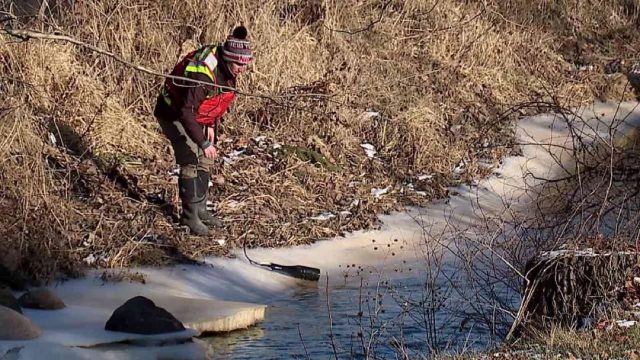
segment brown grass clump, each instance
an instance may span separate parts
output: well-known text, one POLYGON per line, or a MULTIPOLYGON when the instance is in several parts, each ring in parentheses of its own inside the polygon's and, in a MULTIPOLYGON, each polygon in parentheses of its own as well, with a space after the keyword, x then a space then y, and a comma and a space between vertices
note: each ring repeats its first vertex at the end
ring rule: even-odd
POLYGON ((246 240, 249 245, 278 246, 306 243, 346 231, 375 226, 375 214, 445 196, 445 186, 488 174, 480 162, 495 161, 508 152, 512 122, 521 114, 537 112, 537 108, 519 105, 545 101, 553 97, 568 107, 600 98, 629 97, 622 73, 606 76, 601 70, 614 59, 629 60, 639 45, 630 25, 637 24, 637 8, 622 0, 581 3, 574 1, 495 1, 481 2, 421 0, 413 1, 236 1, 232 2, 87 0, 81 2, 59 1, 32 14, 7 0, 0 1, 3 11, 14 11, 19 19, 2 22, 7 26, 69 35, 146 67, 168 72, 181 55, 203 43, 221 41, 234 24, 243 23, 249 28, 257 60, 239 86, 245 92, 266 97, 241 96, 225 125, 224 152, 229 155, 240 138, 246 138, 245 152, 234 164, 220 165, 213 171, 227 182, 211 191, 227 224, 215 239, 227 239, 225 249, 212 240, 188 237, 174 225, 176 194, 171 153, 151 114, 161 79, 130 69, 111 58, 68 43, 45 40, 17 41, 5 34, 0 45, 0 178, 1 182, 0 249, 18 249, 22 257, 19 270, 39 278, 75 270, 84 265, 114 267, 142 263, 165 263, 181 255, 200 256, 222 253, 246 240), (365 142, 374 145, 379 154, 370 160, 361 147, 365 142), (422 180, 414 190, 406 186, 421 175, 434 175, 430 180, 422 180), (371 195, 371 189, 388 187, 389 193, 377 199, 371 195), (310 218, 326 211, 337 216, 325 222, 310 218), (324 157, 310 156, 304 149, 312 149, 324 157))

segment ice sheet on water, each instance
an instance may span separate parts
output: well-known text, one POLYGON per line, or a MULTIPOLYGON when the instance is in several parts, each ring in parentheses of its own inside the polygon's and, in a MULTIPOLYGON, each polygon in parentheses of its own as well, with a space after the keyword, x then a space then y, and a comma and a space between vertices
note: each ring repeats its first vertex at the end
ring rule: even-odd
POLYGON ((42 343, 32 343, 14 347, 5 351, 0 348, 0 354, 3 360, 39 360, 46 356, 46 360, 142 360, 156 360, 160 358, 174 359, 202 359, 206 357, 206 348, 198 343, 188 343, 176 345, 147 347, 116 345, 93 348, 89 348, 67 347, 52 343, 40 342, 42 343))

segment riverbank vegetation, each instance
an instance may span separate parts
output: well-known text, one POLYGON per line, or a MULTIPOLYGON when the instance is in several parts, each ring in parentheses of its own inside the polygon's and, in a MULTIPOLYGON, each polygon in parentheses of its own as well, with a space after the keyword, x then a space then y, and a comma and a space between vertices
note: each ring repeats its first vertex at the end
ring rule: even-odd
POLYGON ((307 243, 348 231, 376 226, 375 214, 448 196, 446 187, 491 174, 491 166, 511 151, 512 122, 523 115, 552 110, 555 105, 574 106, 596 100, 633 98, 623 73, 637 51, 638 6, 628 1, 435 1, 256 1, 212 2, 180 1, 82 1, 16 2, 3 0, 0 16, 4 29, 0 46, 0 209, 0 258, 9 271, 44 280, 59 274, 75 275, 86 266, 112 267, 169 262, 225 253, 245 242, 249 246, 286 246, 307 243), (176 180, 168 142, 161 135, 151 112, 162 78, 132 68, 118 59, 166 74, 181 55, 202 44, 220 41, 238 22, 248 26, 257 60, 239 86, 244 94, 224 125, 223 159, 215 169, 214 186, 210 196, 226 225, 213 240, 192 237, 176 225, 176 180), (16 36, 15 30, 69 36, 85 44, 26 35, 16 36), (317 156, 304 156, 280 150, 285 146, 313 151, 317 156), (92 50, 87 44, 113 54, 109 56, 92 50))

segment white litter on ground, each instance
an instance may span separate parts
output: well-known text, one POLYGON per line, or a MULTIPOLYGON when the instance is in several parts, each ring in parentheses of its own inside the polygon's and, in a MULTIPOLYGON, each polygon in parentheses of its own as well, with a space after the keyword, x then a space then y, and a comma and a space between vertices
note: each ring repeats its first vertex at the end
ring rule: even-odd
POLYGON ((377 153, 377 152, 374 146, 370 144, 366 143, 360 145, 364 150, 366 154, 369 158, 374 158, 377 153))
POLYGON ((364 113, 366 117, 371 118, 377 118, 381 117, 381 114, 378 112, 373 111, 369 111, 364 113))
POLYGON ((637 321, 627 320, 620 320, 616 321, 617 326, 623 328, 627 328, 638 325, 637 324, 637 321))
POLYGON ((330 212, 324 212, 316 216, 310 217, 311 220, 321 221, 325 221, 336 217, 336 215, 330 212))
POLYGON ((375 188, 371 189, 371 193, 374 198, 379 198, 384 195, 388 193, 391 188, 391 186, 389 186, 381 189, 379 188, 375 188))
POLYGON ((224 163, 229 165, 234 163, 239 159, 241 155, 245 153, 246 149, 241 149, 243 150, 235 150, 230 153, 222 158, 224 163))
POLYGON ((95 256, 92 254, 90 254, 82 260, 88 265, 93 265, 96 261, 97 260, 95 256))

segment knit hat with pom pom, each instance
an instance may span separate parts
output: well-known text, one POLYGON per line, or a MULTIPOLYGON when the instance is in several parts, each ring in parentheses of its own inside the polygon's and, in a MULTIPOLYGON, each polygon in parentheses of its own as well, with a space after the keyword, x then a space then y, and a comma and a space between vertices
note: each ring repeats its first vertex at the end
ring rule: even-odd
POLYGON ((227 38, 223 45, 223 52, 222 56, 225 61, 246 65, 252 62, 253 58, 250 41, 248 39, 248 30, 243 26, 237 26, 227 38))

